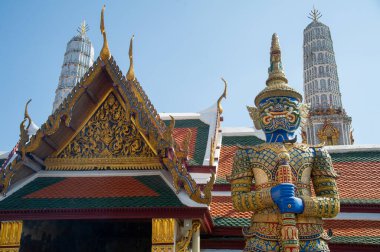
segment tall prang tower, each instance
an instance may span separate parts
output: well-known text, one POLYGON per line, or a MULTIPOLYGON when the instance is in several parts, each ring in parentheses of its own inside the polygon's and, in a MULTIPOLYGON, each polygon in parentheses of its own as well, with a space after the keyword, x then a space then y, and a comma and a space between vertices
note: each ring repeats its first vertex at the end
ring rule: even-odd
POLYGON ((87 24, 83 21, 81 25, 77 30, 79 35, 74 36, 67 44, 66 53, 65 51, 64 59, 57 89, 56 90, 56 94, 53 106, 53 112, 55 111, 66 97, 71 90, 80 79, 87 71, 92 65, 94 61, 94 49, 91 42, 86 34, 89 28, 87 24))
POLYGON ((304 30, 303 54, 304 58, 304 90, 305 102, 310 104, 310 108, 309 117, 303 127, 302 132, 303 142, 313 145, 323 143, 327 145, 349 145, 354 143, 352 135, 351 123, 352 119, 346 113, 342 105, 342 102, 336 63, 330 31, 329 27, 319 21, 321 15, 319 11, 312 9, 309 18, 313 20, 304 30))

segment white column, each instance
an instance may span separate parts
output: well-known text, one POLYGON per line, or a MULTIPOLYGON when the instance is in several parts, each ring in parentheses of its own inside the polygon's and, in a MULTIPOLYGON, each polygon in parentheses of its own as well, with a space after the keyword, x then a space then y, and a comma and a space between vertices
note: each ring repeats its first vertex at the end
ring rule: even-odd
POLYGON ((200 252, 200 228, 198 228, 193 232, 192 241, 192 252, 200 252))

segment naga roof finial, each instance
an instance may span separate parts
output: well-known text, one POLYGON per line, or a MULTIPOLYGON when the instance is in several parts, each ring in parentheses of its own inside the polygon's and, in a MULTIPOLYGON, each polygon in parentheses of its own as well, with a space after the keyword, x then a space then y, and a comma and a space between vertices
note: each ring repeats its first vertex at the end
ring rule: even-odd
POLYGON ((316 22, 322 17, 322 15, 313 5, 313 9, 309 14, 308 18, 311 19, 316 22))
POLYGON ((224 83, 224 91, 223 93, 219 98, 217 102, 217 106, 219 114, 222 114, 223 113, 223 109, 221 105, 222 98, 225 98, 226 100, 227 94, 227 81, 223 79, 225 78, 221 77, 221 79, 224 83))
POLYGON ((111 54, 108 45, 105 29, 104 21, 104 17, 105 5, 104 5, 101 12, 101 17, 100 30, 103 36, 103 46, 100 53, 100 56, 103 61, 108 60, 111 56, 111 54))
POLYGON ((87 32, 88 30, 89 32, 89 27, 85 20, 83 20, 83 21, 79 27, 77 28, 77 32, 83 37, 85 37, 87 32))
POLYGON ((128 72, 127 73, 127 77, 126 75, 127 80, 132 81, 136 80, 135 79, 134 67, 133 60, 133 44, 134 34, 130 40, 129 54, 130 64, 128 72))
POLYGON ((24 120, 28 120, 28 124, 26 128, 27 129, 28 129, 32 121, 30 115, 29 117, 28 108, 29 103, 33 100, 31 99, 29 99, 25 106, 24 116, 24 120))

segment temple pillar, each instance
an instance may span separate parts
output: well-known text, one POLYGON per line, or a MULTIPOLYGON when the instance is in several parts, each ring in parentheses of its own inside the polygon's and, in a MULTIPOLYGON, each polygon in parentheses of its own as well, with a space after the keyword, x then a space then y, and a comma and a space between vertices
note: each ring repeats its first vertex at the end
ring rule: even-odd
POLYGON ((176 235, 177 223, 175 219, 171 218, 168 218, 164 219, 152 219, 152 252, 175 252, 176 235))
POLYGON ((22 225, 23 225, 22 221, 3 221, 2 223, 1 221, 0 234, 0 252, 17 252, 19 251, 21 235, 22 231, 22 225))
POLYGON ((192 242, 192 252, 200 252, 200 224, 196 225, 193 225, 194 231, 193 229, 192 242))

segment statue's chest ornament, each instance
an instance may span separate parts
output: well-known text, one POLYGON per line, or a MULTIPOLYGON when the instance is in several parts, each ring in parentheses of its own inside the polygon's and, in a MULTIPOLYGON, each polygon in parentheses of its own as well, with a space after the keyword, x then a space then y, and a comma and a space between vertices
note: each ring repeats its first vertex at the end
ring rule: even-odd
MULTIPOLYGON (((279 176, 284 176, 283 171, 281 169, 285 158, 287 161, 287 175, 292 177, 290 178, 285 178, 294 182, 295 183, 301 182, 303 173, 310 165, 307 159, 302 156, 305 152, 309 150, 309 146, 302 144, 296 144, 287 143, 283 144, 264 144, 257 146, 252 147, 254 151, 258 154, 255 159, 253 163, 253 172, 258 173, 258 169, 264 171, 266 175, 268 182, 277 183, 279 176)), ((263 174, 256 180, 261 180, 263 174)))

